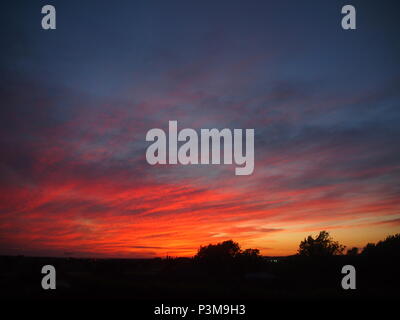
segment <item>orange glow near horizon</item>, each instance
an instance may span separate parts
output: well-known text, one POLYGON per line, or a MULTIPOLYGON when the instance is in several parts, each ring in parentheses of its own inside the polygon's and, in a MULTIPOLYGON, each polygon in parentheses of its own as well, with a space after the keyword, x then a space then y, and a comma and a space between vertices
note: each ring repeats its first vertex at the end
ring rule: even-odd
POLYGON ((362 247, 369 242, 375 242, 399 231, 399 216, 396 211, 397 203, 381 205, 374 199, 359 199, 350 203, 345 199, 314 199, 317 190, 312 188, 295 192, 277 191, 265 198, 261 192, 252 192, 253 199, 257 199, 257 206, 246 198, 247 191, 232 187, 210 190, 185 184, 157 184, 126 189, 124 185, 113 185, 97 179, 85 185, 80 181, 67 181, 63 184, 46 184, 33 198, 26 189, 14 190, 8 195, 9 204, 14 195, 16 203, 25 198, 26 205, 12 214, 3 214, 1 228, 2 237, 12 244, 6 254, 21 253, 36 255, 48 255, 90 257, 136 257, 193 256, 201 245, 232 239, 240 243, 243 248, 259 248, 262 254, 271 256, 288 255, 296 253, 299 242, 309 234, 315 234, 321 230, 328 230, 334 238, 348 247, 362 247), (342 215, 333 215, 329 212, 340 212, 342 215))

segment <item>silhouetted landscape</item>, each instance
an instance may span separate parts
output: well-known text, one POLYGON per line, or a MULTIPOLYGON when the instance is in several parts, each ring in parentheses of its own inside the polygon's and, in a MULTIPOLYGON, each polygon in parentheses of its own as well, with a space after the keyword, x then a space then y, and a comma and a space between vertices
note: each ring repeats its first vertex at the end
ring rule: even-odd
POLYGON ((39 318, 96 319, 95 313, 108 320, 238 319, 279 320, 292 312, 294 320, 326 317, 359 319, 362 313, 377 307, 376 320, 396 317, 400 295, 400 0, 307 1, 283 0, 185 0, 152 1, 112 0, 59 1, 5 0, 0 11, 2 46, 0 52, 0 295, 5 319, 25 311, 30 319, 37 308, 39 318), (345 309, 355 309, 354 317, 345 309))
POLYGON ((367 244, 359 253, 357 248, 350 248, 345 253, 345 247, 332 239, 327 232, 323 231, 315 238, 310 236, 302 241, 299 246, 298 254, 285 257, 262 257, 257 249, 241 249, 239 244, 231 240, 200 247, 197 254, 192 258, 110 259, 57 258, 12 256, 1 256, 0 261, 0 280, 1 294, 3 298, 48 299, 94 299, 98 298, 149 299, 266 299, 271 300, 304 299, 398 299, 400 256, 400 233, 389 237, 375 244, 367 244), (57 290, 42 290, 41 285, 41 267, 47 264, 53 265, 57 272, 57 290), (356 290, 344 290, 341 286, 341 281, 344 275, 340 271, 344 265, 353 265, 356 270, 356 290))

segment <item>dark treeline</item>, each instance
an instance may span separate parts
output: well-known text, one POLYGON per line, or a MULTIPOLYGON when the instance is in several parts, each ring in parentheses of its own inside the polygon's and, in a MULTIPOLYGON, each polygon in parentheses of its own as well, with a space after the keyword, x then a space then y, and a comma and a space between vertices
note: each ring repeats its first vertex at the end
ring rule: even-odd
POLYGON ((331 238, 328 232, 322 231, 315 238, 310 236, 300 242, 297 255, 285 257, 271 257, 261 256, 258 249, 242 249, 238 243, 231 240, 200 247, 196 255, 192 258, 116 259, 48 258, 14 256, 0 256, 0 284, 1 296, 7 298, 45 298, 51 299, 74 298, 84 299, 91 298, 180 299, 214 298, 273 299, 358 299, 371 298, 393 299, 398 298, 400 259, 400 234, 390 236, 375 244, 368 243, 361 251, 354 247, 347 250, 343 245, 331 238), (41 287, 41 268, 47 264, 53 265, 57 272, 57 289, 44 291, 41 287), (345 290, 341 287, 342 271, 343 265, 353 265, 356 270, 356 290, 345 290))

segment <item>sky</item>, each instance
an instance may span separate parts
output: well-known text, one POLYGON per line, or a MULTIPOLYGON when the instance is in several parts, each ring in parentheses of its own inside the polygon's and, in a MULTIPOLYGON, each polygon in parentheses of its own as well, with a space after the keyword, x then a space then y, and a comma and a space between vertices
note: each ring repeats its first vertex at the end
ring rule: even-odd
POLYGON ((17 255, 138 258, 143 257, 193 256, 201 245, 232 239, 245 248, 259 248, 263 255, 287 255, 296 253, 300 241, 323 230, 348 247, 361 247, 400 231, 400 78, 399 5, 394 1, 351 1, 357 12, 357 30, 342 30, 341 25, 343 1, 14 1, 8 0, 2 5, 0 25, 2 43, 0 56, 0 254, 17 255), (252 175, 235 176, 234 165, 149 165, 146 161, 146 132, 153 128, 168 129, 168 120, 178 120, 178 129, 225 128, 253 128, 255 132, 255 167, 252 175), (52 3, 56 9, 56 30, 42 30, 41 6, 52 3))

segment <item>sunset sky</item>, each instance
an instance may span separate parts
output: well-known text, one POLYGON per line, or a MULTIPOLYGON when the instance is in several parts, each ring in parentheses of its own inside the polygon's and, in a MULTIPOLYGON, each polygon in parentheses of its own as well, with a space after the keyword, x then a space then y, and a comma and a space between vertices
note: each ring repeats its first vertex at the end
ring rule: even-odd
POLYGON ((304 237, 326 230, 344 245, 362 247, 368 242, 375 242, 400 231, 400 53, 398 9, 395 1, 350 1, 357 8, 357 30, 342 30, 341 23, 343 1, 183 1, 9 1, 2 6, 0 24, 2 42, 0 59, 0 254, 12 254, 90 257, 120 257, 193 256, 200 245, 232 239, 246 248, 259 248, 264 255, 293 255, 304 237), (255 128, 255 169, 251 176, 235 176, 234 165, 149 165, 146 161, 146 132, 153 128, 168 129, 168 120, 178 120, 178 129, 189 128, 255 128), (41 30, 41 7, 51 2, 57 9, 57 30, 41 30))

